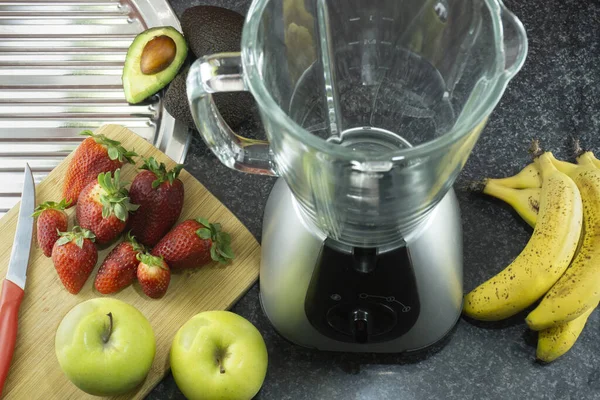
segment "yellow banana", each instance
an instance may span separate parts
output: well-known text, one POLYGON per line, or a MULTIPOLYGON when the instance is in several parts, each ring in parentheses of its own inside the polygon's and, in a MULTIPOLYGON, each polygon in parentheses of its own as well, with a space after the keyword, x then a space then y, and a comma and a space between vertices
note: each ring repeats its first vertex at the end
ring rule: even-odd
POLYGON ((580 164, 592 164, 596 166, 598 168, 600 168, 600 160, 598 160, 595 156, 593 152, 588 151, 581 154, 577 157, 577 163, 580 164))
POLYGON ((541 189, 539 188, 516 189, 504 186, 495 182, 492 180, 487 180, 482 192, 505 202, 511 206, 527 224, 534 228, 538 216, 539 206, 539 200, 541 189))
POLYGON ((583 329, 590 315, 596 307, 591 307, 580 316, 573 320, 539 332, 536 355, 537 359, 541 360, 545 362, 550 362, 565 354, 575 343, 583 329))
MULTIPOLYGON (((526 186, 535 183, 531 180, 538 172, 537 166, 533 163, 526 167, 519 173, 512 177, 497 179, 487 179, 483 181, 483 189, 477 189, 484 193, 503 201, 510 205, 521 217, 527 223, 534 228, 538 216, 539 208, 539 198, 541 189, 537 187, 530 187, 526 186)), ((554 158, 553 163, 560 171, 569 174, 577 165, 564 161, 558 160, 554 158)), ((597 160, 600 166, 600 161, 594 158, 592 153, 587 153, 581 155, 581 160, 577 163, 586 162, 590 160, 597 160), (588 158, 592 154, 592 158, 588 158)))
POLYGON ((463 310, 466 315, 475 319, 493 321, 510 317, 531 305, 548 291, 565 271, 571 261, 580 237, 582 222, 582 205, 580 193, 572 179, 555 168, 549 154, 542 154, 535 161, 542 174, 543 181, 540 197, 540 208, 537 222, 530 240, 516 259, 501 272, 476 288, 465 296, 463 310))
MULTIPOLYGON (((540 173, 535 161, 524 168, 514 176, 503 178, 490 178, 486 181, 501 185, 509 188, 518 189, 537 188, 541 187, 542 181, 540 173)), ((554 159, 553 162, 558 169, 564 171, 576 165, 559 159, 554 159)), ((592 152, 588 152, 581 155, 587 157, 593 157, 600 169, 600 160, 595 159, 592 152)))
POLYGON ((582 164, 574 168, 569 174, 577 185, 581 195, 584 212, 583 217, 583 229, 581 244, 570 266, 564 274, 548 292, 537 307, 527 315, 526 321, 529 327, 534 330, 543 330, 573 320, 581 315, 588 309, 597 305, 600 300, 600 171, 591 160, 581 159, 582 164))
POLYGON ((514 176, 503 178, 491 178, 487 181, 492 183, 515 189, 534 188, 540 188, 542 183, 541 175, 535 163, 531 163, 524 168, 514 176))

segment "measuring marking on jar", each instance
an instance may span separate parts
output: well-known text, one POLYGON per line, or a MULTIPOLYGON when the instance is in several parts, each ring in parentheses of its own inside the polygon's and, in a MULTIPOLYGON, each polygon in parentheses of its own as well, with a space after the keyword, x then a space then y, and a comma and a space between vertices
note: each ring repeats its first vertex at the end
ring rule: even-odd
POLYGON ((396 300, 394 296, 386 296, 370 295, 366 293, 360 293, 359 296, 360 299, 366 299, 370 297, 373 298, 385 299, 388 302, 395 302, 399 304, 403 307, 402 310, 403 313, 409 312, 411 309, 411 307, 404 304, 397 300, 396 300))

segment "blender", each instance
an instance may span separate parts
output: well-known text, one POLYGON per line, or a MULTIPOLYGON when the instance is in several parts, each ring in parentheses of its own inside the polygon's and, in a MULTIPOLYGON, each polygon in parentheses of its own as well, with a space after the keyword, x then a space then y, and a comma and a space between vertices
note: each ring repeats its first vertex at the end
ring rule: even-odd
POLYGON ((200 135, 223 164, 240 171, 278 176, 264 211, 259 297, 264 311, 278 333, 298 345, 330 351, 401 352, 424 348, 442 339, 456 324, 462 308, 462 237, 459 205, 451 187, 511 78, 521 69, 527 53, 527 38, 521 22, 498 0, 254 0, 246 17, 240 53, 223 53, 201 57, 191 67, 187 83, 188 99, 200 135), (250 91, 255 98, 268 141, 251 140, 235 134, 222 119, 211 97, 212 92, 250 91))

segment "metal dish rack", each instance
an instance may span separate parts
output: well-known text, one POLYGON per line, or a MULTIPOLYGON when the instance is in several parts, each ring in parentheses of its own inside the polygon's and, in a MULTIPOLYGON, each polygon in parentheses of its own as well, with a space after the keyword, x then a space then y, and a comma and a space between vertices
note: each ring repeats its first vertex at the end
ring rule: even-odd
POLYGON ((83 138, 77 134, 84 129, 94 130, 107 122, 124 125, 156 146, 177 162, 184 162, 190 137, 187 126, 176 122, 163 108, 160 94, 141 104, 130 105, 125 101, 121 81, 122 68, 128 47, 138 33, 152 26, 172 26, 180 30, 179 21, 166 0, 94 0, 76 1, 16 0, 10 1, 0 0, 0 218, 20 200, 24 162, 30 162, 36 182, 40 181, 74 149, 83 138))

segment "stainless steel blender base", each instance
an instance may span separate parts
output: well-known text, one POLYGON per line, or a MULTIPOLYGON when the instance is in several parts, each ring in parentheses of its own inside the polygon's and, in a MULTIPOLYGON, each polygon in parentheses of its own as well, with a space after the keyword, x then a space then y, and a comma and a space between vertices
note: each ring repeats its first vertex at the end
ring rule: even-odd
MULTIPOLYGON (((350 343, 332 339, 322 334, 311 325, 305 313, 305 298, 325 237, 319 237, 316 229, 312 228, 302 219, 289 189, 283 180, 279 179, 272 190, 265 209, 262 240, 262 254, 260 274, 260 299, 264 311, 276 330, 287 339, 301 346, 330 351, 396 353, 416 350, 432 345, 444 337, 455 325, 461 313, 463 288, 462 275, 462 231, 459 207, 454 192, 450 191, 431 213, 425 222, 405 238, 413 266, 420 305, 418 320, 407 333, 393 340, 377 343, 350 343)), ((387 293, 375 293, 383 298, 387 297, 387 293)))

